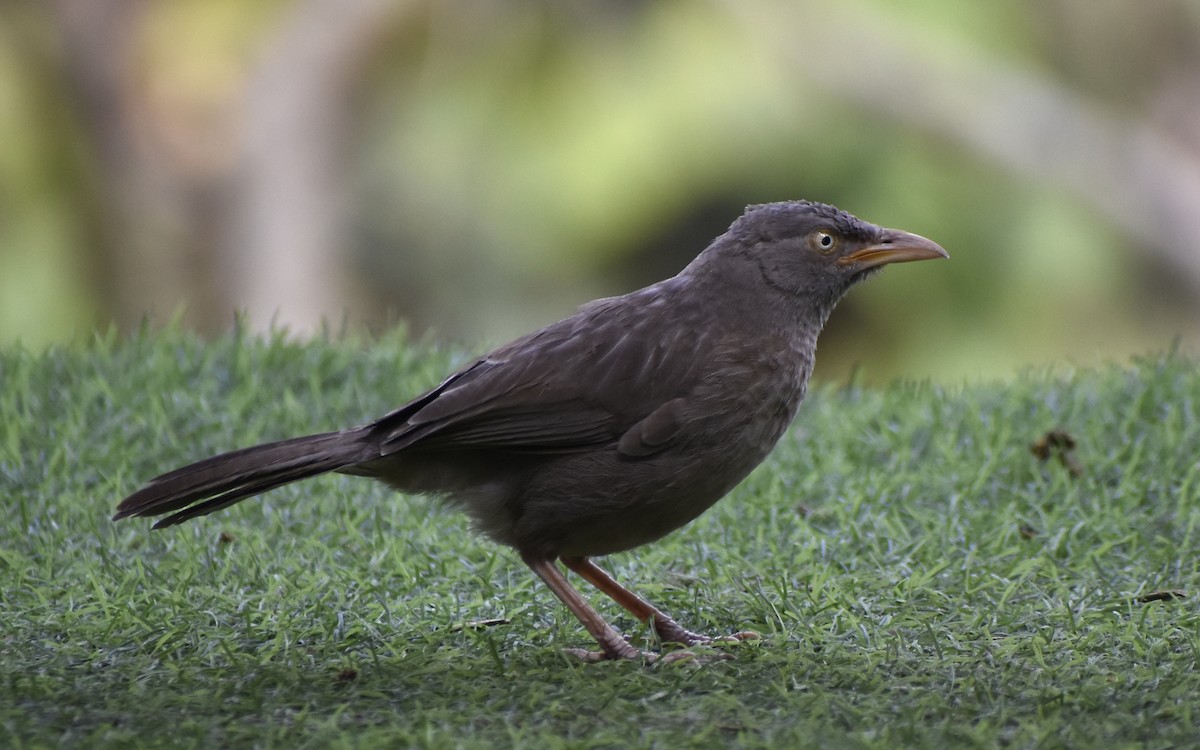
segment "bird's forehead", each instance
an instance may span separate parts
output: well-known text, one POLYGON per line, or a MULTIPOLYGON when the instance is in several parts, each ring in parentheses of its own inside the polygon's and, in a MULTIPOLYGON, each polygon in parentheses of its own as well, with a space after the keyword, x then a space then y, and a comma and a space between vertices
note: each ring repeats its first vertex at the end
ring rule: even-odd
POLYGON ((761 240, 783 239, 805 233, 817 228, 828 228, 844 236, 869 238, 875 234, 875 226, 831 205, 806 201, 789 201, 748 206, 735 225, 758 235, 761 240))

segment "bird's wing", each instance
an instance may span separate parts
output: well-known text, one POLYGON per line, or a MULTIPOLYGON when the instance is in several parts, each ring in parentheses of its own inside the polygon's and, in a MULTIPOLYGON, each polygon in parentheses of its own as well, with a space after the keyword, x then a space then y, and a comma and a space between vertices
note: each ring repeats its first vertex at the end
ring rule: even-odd
POLYGON ((685 419, 683 409, 687 401, 683 396, 668 401, 624 432, 617 445, 619 453, 628 457, 639 458, 656 454, 673 444, 679 435, 685 419))
POLYGON ((668 437, 667 430, 653 427, 666 421, 655 417, 663 405, 686 394, 702 377, 710 335, 701 327, 663 325, 662 311, 616 299, 591 304, 575 315, 496 350, 451 376, 437 387, 371 425, 379 435, 382 456, 416 446, 433 449, 496 448, 515 452, 550 453, 584 450, 615 442, 644 420, 641 456, 668 437))

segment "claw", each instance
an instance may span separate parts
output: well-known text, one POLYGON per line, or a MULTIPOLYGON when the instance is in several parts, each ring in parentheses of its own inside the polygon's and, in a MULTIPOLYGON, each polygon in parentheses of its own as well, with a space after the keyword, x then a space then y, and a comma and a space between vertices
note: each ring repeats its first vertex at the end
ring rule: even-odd
POLYGON ((591 651, 581 648, 565 648, 563 653, 579 659, 585 663, 590 664, 619 659, 631 661, 641 660, 647 663, 653 663, 661 658, 658 653, 641 651, 635 649, 628 653, 610 654, 604 651, 591 651))
POLYGON ((580 648, 565 648, 562 652, 587 664, 593 664, 611 660, 622 659, 632 661, 642 661, 647 664, 661 664, 690 663, 698 665, 704 664, 709 662, 735 660, 734 655, 722 652, 700 653, 687 650, 673 651, 663 654, 645 651, 636 651, 629 655, 611 655, 603 651, 591 651, 580 648))

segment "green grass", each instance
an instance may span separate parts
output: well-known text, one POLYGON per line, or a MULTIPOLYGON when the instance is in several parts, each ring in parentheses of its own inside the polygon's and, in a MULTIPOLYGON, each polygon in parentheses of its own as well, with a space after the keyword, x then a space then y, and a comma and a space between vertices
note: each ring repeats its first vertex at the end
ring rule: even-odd
MULTIPOLYGON (((661 665, 576 663, 561 649, 590 644, 584 631, 509 551, 472 536, 463 517, 353 477, 324 477, 289 487, 177 528, 151 533, 147 521, 109 522, 114 504, 142 480, 186 461, 258 441, 344 426, 380 414, 437 381, 462 356, 399 338, 304 343, 231 336, 209 344, 169 331, 120 341, 112 337, 38 354, 12 349, 0 353, 0 487, 6 508, 0 533, 0 746, 525 747, 927 747, 1193 746, 1200 717, 1198 526, 1200 522, 1200 376, 1195 363, 1175 354, 1105 370, 1046 375, 962 388, 903 383, 885 390, 817 388, 792 431, 765 465, 702 519, 655 545, 606 560, 617 577, 691 627, 715 634, 753 628, 764 640, 728 648, 737 660, 661 665), (1036 459, 1029 445, 1055 427, 1075 436, 1078 478, 1060 461, 1036 459), (1192 596, 1142 604, 1140 596, 1178 589, 1192 596), (509 624, 463 627, 493 617, 509 624)), ((638 624, 587 592, 621 629, 640 634, 638 624)))

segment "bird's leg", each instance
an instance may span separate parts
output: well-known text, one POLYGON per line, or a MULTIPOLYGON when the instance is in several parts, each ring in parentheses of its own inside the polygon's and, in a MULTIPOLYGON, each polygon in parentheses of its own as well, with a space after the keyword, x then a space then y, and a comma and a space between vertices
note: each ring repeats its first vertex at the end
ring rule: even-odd
POLYGON ((568 650, 588 662, 601 661, 607 659, 625 659, 632 660, 643 659, 654 660, 658 655, 644 653, 632 646, 593 609, 588 603, 570 584, 552 560, 531 558, 523 556, 524 561, 546 584, 552 591, 580 621, 601 647, 602 652, 590 652, 579 650, 568 650))
POLYGON ((717 642, 726 642, 757 639, 758 635, 750 632, 740 633, 724 638, 713 638, 687 630, 654 606, 620 584, 609 574, 586 557, 562 557, 564 564, 605 594, 643 623, 649 623, 659 638, 665 642, 678 643, 689 646, 717 642))

